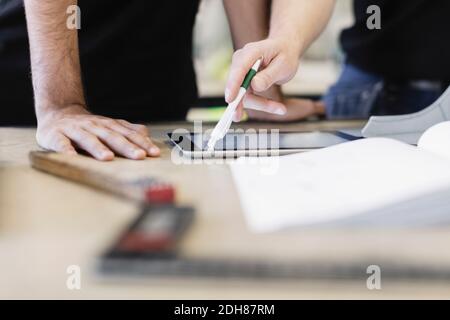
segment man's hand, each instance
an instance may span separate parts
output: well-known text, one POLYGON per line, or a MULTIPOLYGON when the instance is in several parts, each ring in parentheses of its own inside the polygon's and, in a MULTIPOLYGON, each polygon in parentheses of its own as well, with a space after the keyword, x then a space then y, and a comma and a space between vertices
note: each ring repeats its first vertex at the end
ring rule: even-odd
POLYGON ((40 146, 50 150, 72 154, 76 154, 76 148, 84 150, 99 160, 112 160, 115 154, 132 159, 142 159, 148 156, 158 156, 160 152, 150 139, 146 127, 129 123, 123 120, 115 120, 90 114, 87 110, 82 85, 77 30, 68 29, 66 25, 66 11, 68 6, 77 4, 77 0, 24 0, 26 13, 30 47, 32 72, 36 111, 38 123, 37 140, 40 146))
POLYGON ((325 114, 325 108, 322 102, 315 101, 307 99, 285 99, 282 101, 286 108, 287 112, 283 115, 278 115, 256 110, 248 109, 246 111, 250 119, 261 121, 280 122, 288 122, 302 120, 315 116, 320 116, 325 114))
POLYGON ((287 38, 269 39, 248 44, 234 54, 225 92, 225 98, 228 103, 232 102, 236 98, 240 85, 243 81, 248 71, 258 58, 263 57, 263 61, 261 70, 254 78, 251 85, 251 89, 247 94, 244 102, 239 105, 235 117, 235 121, 240 121, 242 114, 242 108, 244 107, 277 115, 283 115, 287 112, 286 108, 283 104, 276 101, 265 98, 263 93, 275 85, 281 85, 286 83, 294 77, 298 69, 300 50, 299 41, 285 37, 287 38))
POLYGON ((67 154, 77 154, 76 148, 82 149, 97 159, 103 161, 113 160, 115 154, 136 160, 143 159, 147 156, 159 156, 160 152, 159 148, 154 145, 149 137, 147 128, 142 125, 132 124, 124 120, 115 120, 104 117, 92 115, 82 106, 75 105, 56 110, 39 119, 38 123, 37 138, 38 144, 43 148, 67 154))
MULTIPOLYGON (((281 122, 297 121, 309 118, 315 116, 320 116, 325 114, 325 107, 323 103, 319 101, 315 101, 308 99, 289 99, 285 98, 280 87, 278 86, 274 86, 260 95, 263 96, 247 95, 243 104, 250 119, 262 121, 281 122), (264 103, 281 105, 287 111, 281 115, 267 112, 264 103)), ((242 113, 237 116, 242 119, 242 113)))
POLYGON ((289 111, 282 103, 265 98, 262 93, 275 85, 281 85, 292 79, 297 72, 300 58, 306 50, 322 31, 330 18, 336 0, 274 0, 270 1, 264 0, 254 0, 242 1, 224 0, 230 22, 235 48, 242 48, 234 54, 231 68, 225 92, 226 101, 230 103, 235 99, 245 76, 257 59, 264 57, 261 71, 254 78, 251 85, 251 90, 247 95, 246 101, 239 106, 235 118, 238 122, 242 113, 243 104, 249 108, 270 113, 279 117, 289 111), (270 24, 267 18, 270 17, 270 24))
POLYGON ((240 87, 246 75, 258 58, 264 57, 261 68, 252 81, 251 88, 256 92, 263 92, 267 90, 275 84, 280 85, 285 84, 295 76, 299 64, 300 52, 299 45, 296 45, 294 39, 285 38, 281 39, 268 39, 248 44, 234 53, 232 63, 229 74, 225 94, 225 98, 228 103, 232 102, 236 97, 240 87))

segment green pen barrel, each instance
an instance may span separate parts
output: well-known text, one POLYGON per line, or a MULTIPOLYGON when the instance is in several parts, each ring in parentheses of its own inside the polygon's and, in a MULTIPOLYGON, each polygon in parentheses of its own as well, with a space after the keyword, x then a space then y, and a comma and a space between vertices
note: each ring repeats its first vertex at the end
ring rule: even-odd
POLYGON ((256 74, 257 74, 257 71, 253 69, 251 69, 247 74, 245 78, 241 87, 246 89, 247 91, 250 86, 251 82, 256 74))

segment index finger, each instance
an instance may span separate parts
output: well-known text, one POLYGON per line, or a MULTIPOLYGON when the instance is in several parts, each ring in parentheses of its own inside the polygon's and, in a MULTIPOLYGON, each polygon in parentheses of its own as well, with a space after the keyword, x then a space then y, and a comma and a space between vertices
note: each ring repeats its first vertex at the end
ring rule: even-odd
POLYGON ((228 77, 227 82, 225 93, 225 99, 228 104, 235 100, 238 94, 240 88, 247 74, 254 64, 262 55, 262 49, 245 49, 245 48, 235 52, 230 69, 228 77))

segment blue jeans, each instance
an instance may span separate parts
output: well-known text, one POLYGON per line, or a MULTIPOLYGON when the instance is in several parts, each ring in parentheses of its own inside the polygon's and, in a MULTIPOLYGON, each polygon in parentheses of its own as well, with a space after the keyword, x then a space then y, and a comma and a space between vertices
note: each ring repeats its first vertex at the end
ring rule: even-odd
POLYGON ((416 81, 404 81, 402 82, 386 80, 382 77, 362 70, 350 64, 345 64, 338 80, 329 90, 324 96, 323 101, 326 107, 326 114, 329 119, 362 119, 367 118, 372 115, 392 115, 413 113, 422 110, 430 105, 439 98, 446 88, 446 84, 442 82, 416 81))

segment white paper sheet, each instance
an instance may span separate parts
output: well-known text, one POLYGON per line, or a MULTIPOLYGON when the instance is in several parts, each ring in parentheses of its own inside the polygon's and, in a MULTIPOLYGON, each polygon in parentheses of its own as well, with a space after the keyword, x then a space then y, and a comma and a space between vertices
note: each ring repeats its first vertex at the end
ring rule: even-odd
POLYGON ((369 212, 450 187, 450 161, 444 158, 394 140, 383 138, 374 138, 351 142, 312 152, 276 158, 255 159, 243 158, 230 165, 245 216, 249 226, 254 232, 270 232, 289 227, 301 226, 331 222, 369 212), (278 169, 269 174, 264 170, 268 165, 278 169))

